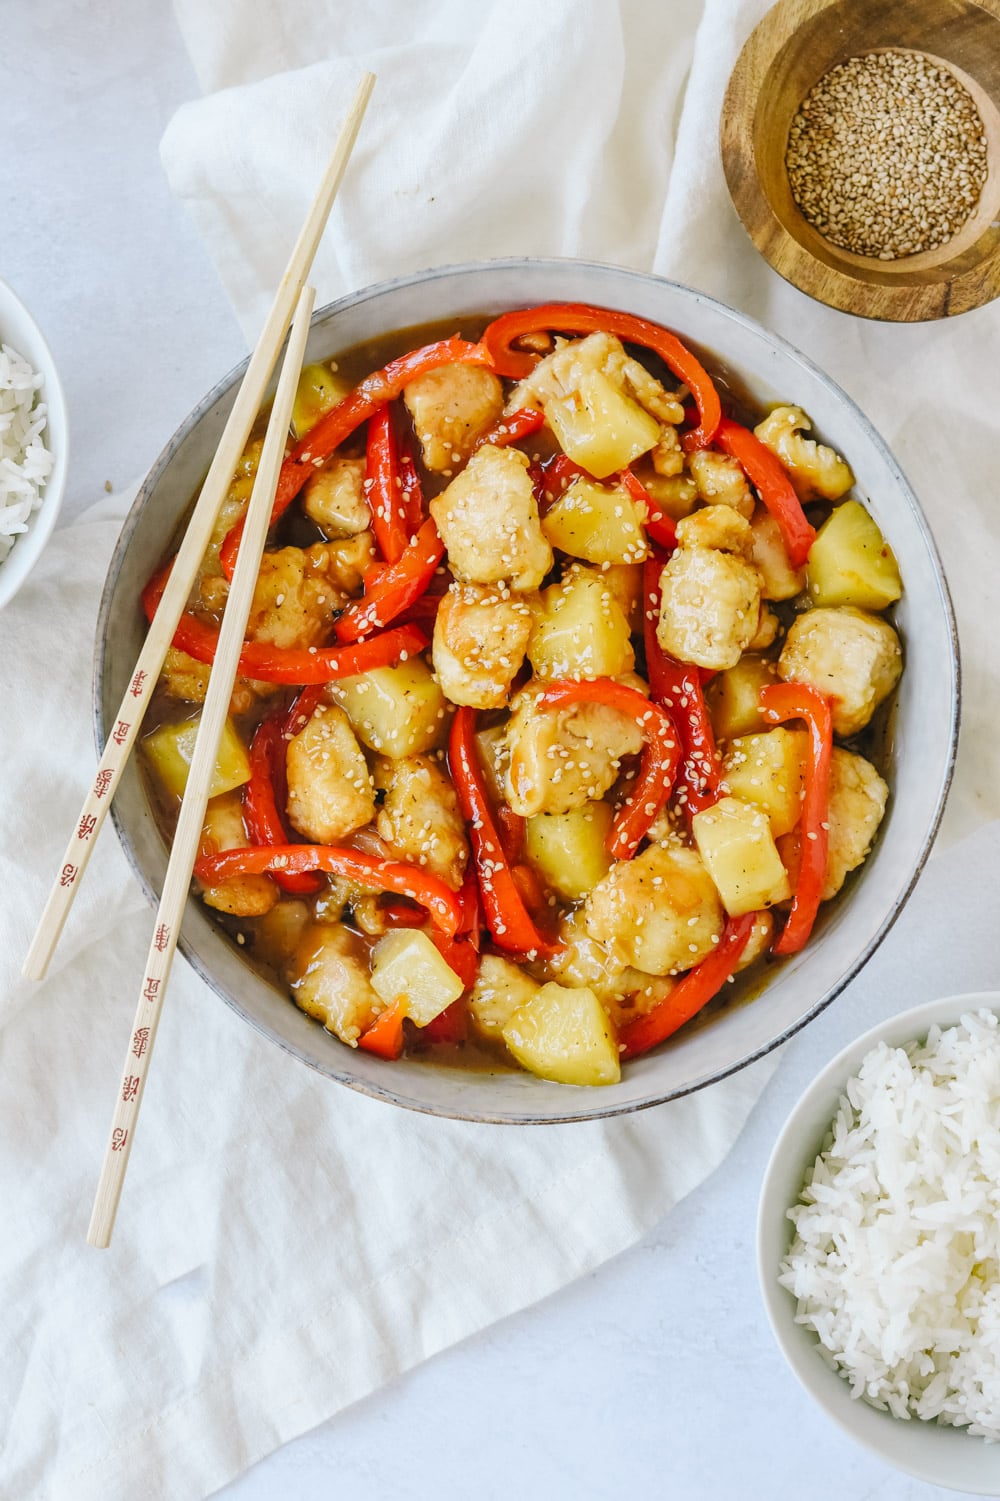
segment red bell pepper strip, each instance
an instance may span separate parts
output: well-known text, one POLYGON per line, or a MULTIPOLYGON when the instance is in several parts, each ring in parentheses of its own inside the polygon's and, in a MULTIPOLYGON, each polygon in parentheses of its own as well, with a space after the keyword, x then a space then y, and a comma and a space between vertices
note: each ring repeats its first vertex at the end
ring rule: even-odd
POLYGON ((475 983, 479 961, 477 952, 465 938, 447 938, 437 932, 429 935, 444 960, 462 982, 466 991, 475 983))
POLYGON ((514 812, 506 802, 498 802, 495 812, 498 830, 505 855, 512 866, 520 862, 523 857, 526 833, 526 819, 514 812))
MULTIPOLYGON (((289 717, 283 710, 267 716, 260 722, 251 742, 249 754, 250 777, 243 789, 243 814, 248 836, 254 846, 263 847, 286 845, 291 841, 281 810, 287 801, 285 769, 286 727, 289 717)), ((275 872, 273 879, 281 889, 291 894, 313 894, 321 889, 323 881, 316 873, 286 874, 275 872)))
POLYGON ((581 477, 596 483, 590 474, 566 455, 560 453, 539 466, 529 466, 529 473, 532 477, 538 503, 542 512, 557 501, 574 480, 581 477))
POLYGON ((301 732, 312 717, 323 696, 323 684, 315 684, 303 688, 291 705, 284 723, 283 732, 286 741, 301 732))
POLYGON ((404 551, 409 541, 405 523, 405 507, 402 489, 402 475, 392 423, 391 407, 387 404, 378 409, 368 420, 364 493, 372 518, 372 528, 377 546, 387 563, 394 563, 404 551))
POLYGON ((763 503, 778 523, 790 562, 795 569, 804 566, 816 534, 806 517, 786 470, 777 458, 751 431, 724 417, 714 438, 718 448, 737 460, 758 492, 763 503))
POLYGON ((395 562, 365 575, 366 593, 364 597, 349 604, 336 622, 335 632, 339 640, 346 643, 357 641, 385 626, 417 601, 426 591, 444 555, 445 549, 433 519, 429 517, 395 562), (374 577, 372 587, 368 587, 370 577, 374 577))
POLYGON ((632 791, 618 811, 606 841, 607 850, 616 860, 627 860, 633 855, 669 796, 673 786, 681 753, 679 738, 670 715, 636 690, 607 678, 587 681, 564 680, 550 683, 536 701, 539 709, 564 707, 583 702, 594 702, 611 708, 633 720, 641 730, 645 743, 639 773, 632 791))
POLYGON ((467 1010, 461 997, 433 1019, 420 1030, 420 1037, 436 1045, 455 1045, 464 1041, 467 1035, 467 1010))
POLYGON ((540 912, 545 904, 545 891, 539 876, 533 867, 523 862, 518 862, 511 865, 514 882, 529 913, 540 912))
POLYGON ((388 928, 413 928, 422 927, 426 921, 426 913, 421 909, 407 904, 401 901, 390 901, 382 903, 379 909, 379 913, 388 928))
POLYGON ((359 1048, 389 1060, 397 1059, 402 1054, 404 1041, 403 1024, 406 1017, 406 1001, 397 1001, 381 1014, 359 1038, 357 1044, 359 1048))
POLYGON ((460 706, 453 720, 449 743, 449 767, 462 814, 468 826, 483 912, 494 942, 503 950, 520 954, 536 953, 543 956, 553 953, 552 946, 545 941, 530 916, 515 882, 496 827, 475 745, 475 710, 460 706))
POLYGON ((711 1000, 734 973, 759 915, 753 912, 728 919, 718 945, 702 962, 687 972, 672 991, 648 1013, 626 1024, 619 1032, 619 1044, 624 1058, 631 1058, 646 1052, 672 1035, 711 1000))
POLYGON ((628 467, 620 472, 620 480, 631 497, 645 507, 647 512, 646 531, 653 541, 668 551, 676 547, 676 523, 628 467))
POLYGON ((677 728, 683 755, 680 775, 685 788, 685 807, 689 816, 715 803, 721 795, 721 771, 711 723, 704 700, 699 669, 695 666, 679 662, 663 650, 658 641, 656 631, 659 614, 660 592, 659 579, 663 564, 662 558, 651 558, 644 564, 643 611, 643 628, 647 673, 653 699, 669 711, 677 728))
POLYGON ((539 430, 544 425, 545 419, 544 413, 531 407, 524 407, 509 416, 505 416, 476 442, 476 449, 487 444, 500 447, 511 445, 539 430))
POLYGON ((761 714, 770 724, 778 725, 788 720, 803 719, 810 734, 810 751, 804 778, 805 787, 800 819, 801 861, 795 892, 787 921, 772 951, 780 956, 799 952, 808 940, 818 911, 827 870, 829 811, 829 778, 833 739, 832 716, 829 700, 807 685, 793 681, 765 685, 760 694, 761 714))
POLYGON ((700 418, 699 426, 681 439, 687 450, 707 447, 713 438, 722 416, 721 403, 711 378, 693 354, 673 333, 642 317, 582 304, 549 304, 503 314, 486 328, 481 341, 498 375, 519 380, 530 374, 540 357, 512 348, 514 341, 525 334, 542 330, 584 334, 596 331, 606 331, 625 341, 647 348, 659 355, 675 376, 686 384, 697 404, 700 418))
POLYGON ((470 865, 466 871, 462 886, 458 894, 462 912, 462 919, 459 931, 461 936, 466 937, 471 946, 478 952, 480 947, 480 937, 482 924, 478 882, 474 868, 470 865))
POLYGON ((450 938, 457 935, 462 918, 461 904, 455 894, 436 876, 415 866, 381 859, 357 849, 317 845, 285 845, 266 848, 237 848, 199 857, 193 871, 200 881, 213 885, 236 875, 248 874, 297 873, 315 871, 341 876, 360 885, 408 897, 427 909, 433 923, 450 938))
MULTIPOLYGON (((344 677, 357 675, 378 666, 392 665, 426 649, 429 644, 428 636, 417 625, 405 625, 348 647, 281 648, 260 642, 244 642, 237 671, 245 677, 268 682, 299 685, 320 684, 344 677)), ((210 665, 215 659, 219 630, 186 611, 181 617, 171 644, 196 660, 210 665)), ((169 571, 169 565, 150 580, 143 591, 142 602, 147 618, 152 620, 169 571)))
MULTIPOLYGON (((475 344, 456 336, 410 351, 365 377, 338 405, 325 414, 297 444, 282 465, 271 515, 272 527, 284 513, 312 473, 324 464, 337 447, 381 407, 397 398, 409 383, 421 375, 447 364, 460 363, 490 365, 490 356, 482 344, 475 344)), ((231 579, 244 525, 242 518, 228 533, 220 550, 220 563, 227 578, 231 579)))
POLYGON ((407 539, 416 534, 425 519, 425 509, 422 483, 417 469, 408 437, 404 435, 398 443, 399 467, 401 482, 402 502, 407 539))

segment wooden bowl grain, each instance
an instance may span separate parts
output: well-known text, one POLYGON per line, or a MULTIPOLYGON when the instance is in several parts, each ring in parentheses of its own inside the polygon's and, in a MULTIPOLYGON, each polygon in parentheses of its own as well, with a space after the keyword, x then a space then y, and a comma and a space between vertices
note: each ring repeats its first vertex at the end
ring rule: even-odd
POLYGON ((746 42, 729 81, 721 116, 720 139, 723 167, 735 207, 756 248, 782 277, 819 301, 846 312, 888 321, 918 321, 956 315, 987 303, 1000 293, 1000 0, 820 0, 778 0, 746 42), (988 177, 975 212, 954 238, 940 248, 890 262, 853 254, 830 243, 810 225, 794 203, 784 162, 790 126, 804 96, 828 70, 852 56, 887 49, 917 51, 949 69, 971 93, 983 119, 987 141, 988 177))

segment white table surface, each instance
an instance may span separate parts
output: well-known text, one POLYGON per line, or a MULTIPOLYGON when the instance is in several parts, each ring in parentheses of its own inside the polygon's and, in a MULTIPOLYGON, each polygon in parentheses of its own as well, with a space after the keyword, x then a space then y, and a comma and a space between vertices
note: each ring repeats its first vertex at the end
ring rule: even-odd
MULTIPOLYGON (((832 1054, 882 1014, 863 979, 789 1046, 775 1078, 723 1168, 635 1248, 564 1292, 453 1349, 264 1461, 219 1494, 232 1501, 434 1497, 436 1501, 482 1498, 715 1498, 912 1501, 948 1494, 894 1472, 850 1443, 801 1393, 773 1343, 758 1296, 753 1251, 755 1207, 760 1176, 779 1126, 804 1085, 832 1054)), ((49 337, 66 385, 74 456, 64 513, 71 518, 103 493, 106 480, 119 489, 146 470, 171 432, 210 385, 246 352, 215 271, 165 184, 158 158, 159 136, 175 108, 198 89, 165 0, 3 0, 0 74, 8 110, 6 149, 0 153, 0 273, 23 295, 49 337)), ((913 1003, 950 989, 988 988, 992 977, 959 962, 913 978, 913 1003)), ((906 963, 899 928, 883 951, 906 963)))

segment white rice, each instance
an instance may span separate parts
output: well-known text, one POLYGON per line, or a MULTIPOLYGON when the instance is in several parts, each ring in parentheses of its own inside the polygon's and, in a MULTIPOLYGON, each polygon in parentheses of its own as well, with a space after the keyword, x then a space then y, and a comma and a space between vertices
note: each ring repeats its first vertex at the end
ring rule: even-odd
POLYGON ((985 1009, 944 1031, 934 1027, 925 1044, 893 1049, 882 1043, 868 1054, 847 1087, 832 1128, 796 1206, 787 1212, 798 1230, 778 1280, 798 1298, 797 1321, 816 1332, 824 1359, 851 1383, 852 1394, 901 1418, 915 1417, 968 1428, 969 1433, 1000 1440, 1000 1028, 997 1017, 985 1009))
POLYGON ((27 531, 30 516, 42 503, 41 491, 51 472, 53 460, 41 437, 47 418, 46 404, 36 398, 43 379, 10 345, 2 344, 0 348, 0 564, 7 557, 18 535, 27 531))

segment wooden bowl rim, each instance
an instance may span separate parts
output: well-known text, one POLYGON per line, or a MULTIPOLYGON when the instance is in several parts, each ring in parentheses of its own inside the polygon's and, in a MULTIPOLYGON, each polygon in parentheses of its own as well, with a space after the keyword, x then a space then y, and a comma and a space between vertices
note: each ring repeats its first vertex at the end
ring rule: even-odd
MULTIPOLYGON (((720 150, 726 183, 735 209, 755 248, 780 276, 806 294, 839 311, 881 321, 929 321, 982 307, 1000 295, 1000 242, 974 265, 946 277, 939 275, 923 284, 907 281, 894 285, 868 280, 860 263, 853 275, 848 260, 838 267, 819 260, 779 219, 759 178, 753 136, 758 94, 749 90, 747 77, 752 63, 766 72, 797 31, 828 10, 853 3, 863 5, 863 0, 777 0, 746 38, 727 84, 720 117, 720 150), (754 230, 762 221, 767 230, 754 230)), ((985 13, 1000 25, 1000 0, 965 0, 966 4, 985 13)), ((963 72, 958 64, 952 64, 937 45, 928 45, 928 54, 963 72)), ((991 172, 1000 170, 1000 163, 990 163, 991 172)), ((890 49, 894 42, 887 36, 885 46, 890 49)))

